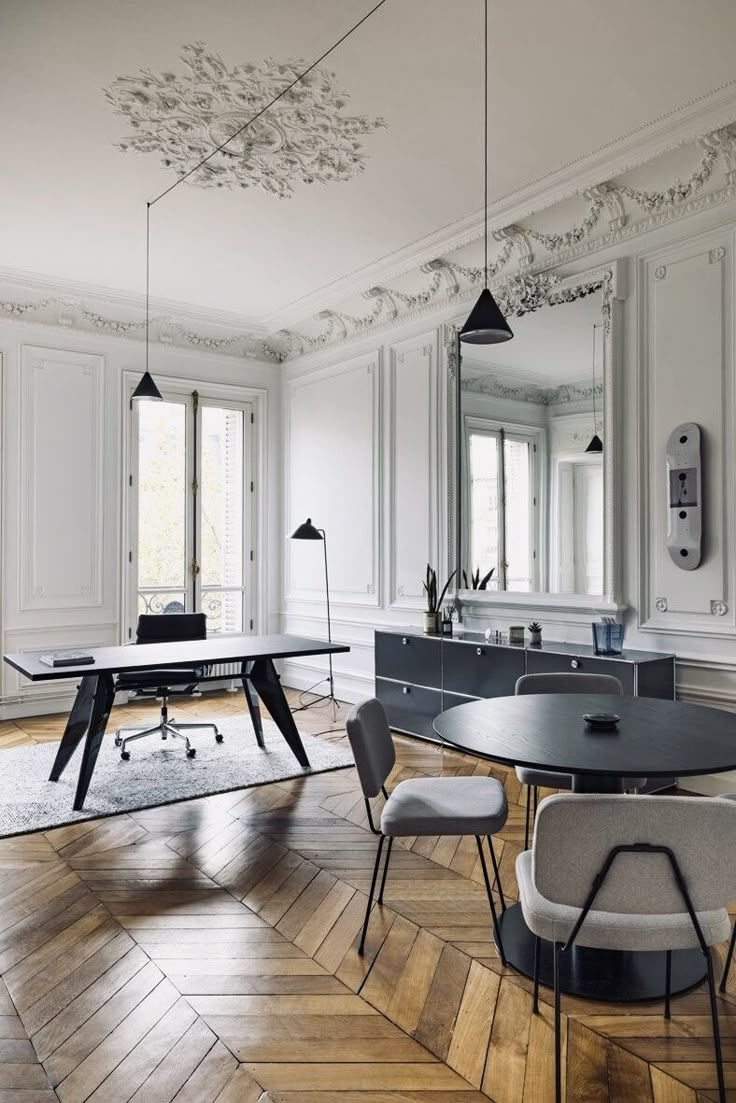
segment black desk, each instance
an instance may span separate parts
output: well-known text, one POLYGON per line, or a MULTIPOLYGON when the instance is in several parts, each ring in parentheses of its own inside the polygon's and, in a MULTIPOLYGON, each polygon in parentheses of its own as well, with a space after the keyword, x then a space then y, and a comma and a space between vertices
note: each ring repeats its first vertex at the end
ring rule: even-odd
POLYGON ((52 669, 40 661, 41 652, 27 652, 4 655, 5 662, 35 683, 72 677, 81 679, 49 779, 57 782, 82 739, 86 735, 73 810, 82 810, 114 698, 114 676, 123 672, 222 663, 240 662, 244 694, 259 746, 264 746, 261 720, 257 697, 261 698, 300 765, 308 769, 309 762, 274 666, 274 660, 297 656, 348 652, 349 647, 306 638, 286 635, 244 636, 93 649, 94 664, 52 669))
MULTIPOLYGON (((659 699, 602 695, 546 694, 497 698, 460 705, 437 716, 433 726, 443 740, 461 749, 498 762, 572 774, 574 792, 622 792, 624 776, 665 777, 710 774, 736 769, 736 716, 723 710, 659 699), (583 713, 616 712, 622 719, 614 733, 594 733, 583 723, 583 713)), ((577 947, 562 956, 561 988, 563 992, 605 1000, 643 1000, 664 996, 665 954, 656 952, 624 953, 577 947)), ((506 958, 519 972, 534 976, 534 937, 525 925, 519 904, 506 908, 500 923, 506 958)), ((701 951, 682 950, 672 952, 672 993, 681 992, 699 983, 705 976, 701 951)), ((552 986, 552 944, 543 942, 540 975, 543 983, 552 986)), ((574 855, 560 855, 560 861, 574 861, 574 855)))

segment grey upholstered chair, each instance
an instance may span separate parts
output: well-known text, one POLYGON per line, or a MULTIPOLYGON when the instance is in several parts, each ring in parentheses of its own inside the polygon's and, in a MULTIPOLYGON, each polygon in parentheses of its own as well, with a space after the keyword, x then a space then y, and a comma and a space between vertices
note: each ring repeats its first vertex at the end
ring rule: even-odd
POLYGON ((489 777, 427 777, 410 779, 399 783, 389 796, 384 785, 395 763, 395 750, 383 707, 377 699, 371 699, 354 707, 347 718, 346 725, 365 801, 371 831, 378 836, 378 845, 359 950, 363 953, 384 841, 389 839, 377 903, 382 902, 394 837, 447 835, 451 836, 474 835, 491 912, 494 933, 501 960, 505 964, 501 934, 482 844, 482 835, 487 837, 502 909, 505 905, 497 861, 491 836, 506 824, 508 809, 505 791, 498 781, 489 777), (375 827, 370 801, 381 793, 385 799, 379 827, 375 827))
MULTIPOLYGON (((558 693, 601 694, 622 696, 624 692, 621 682, 615 677, 606 674, 558 673, 524 675, 517 680, 515 690, 516 695, 558 693)), ((548 770, 534 769, 516 766, 517 779, 526 786, 526 812, 524 849, 529 848, 530 821, 533 825, 538 799, 539 786, 567 790, 572 789, 572 775, 548 770)), ((645 784, 646 778, 629 777, 624 779, 624 788, 629 789, 639 789, 645 784)))
MULTIPOLYGON (((726 990, 727 980, 736 946, 736 921, 733 927, 725 964, 719 988, 722 992, 726 990)), ((721 794, 721 799, 736 801, 736 793, 721 794)))
POLYGON ((519 854, 516 867, 520 901, 525 922, 536 937, 534 1011, 538 1013, 540 939, 550 940, 554 946, 555 1062, 557 1101, 561 1099, 560 993, 560 955, 576 945, 619 951, 665 951, 665 1016, 669 1018, 671 950, 701 948, 706 961, 720 1100, 725 1101, 722 1055, 710 947, 728 938, 730 927, 726 905, 736 892, 736 850, 731 843, 736 832, 736 804, 711 798, 571 794, 550 796, 539 804, 532 849, 519 854))

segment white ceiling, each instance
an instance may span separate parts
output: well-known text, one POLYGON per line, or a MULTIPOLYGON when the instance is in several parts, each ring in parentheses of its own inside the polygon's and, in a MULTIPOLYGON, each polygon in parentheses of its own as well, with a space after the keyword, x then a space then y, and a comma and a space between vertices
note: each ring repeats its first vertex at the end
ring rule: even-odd
MULTIPOLYGON (((202 189, 184 184, 152 210, 151 295, 235 313, 272 328, 296 301, 357 273, 479 209, 481 201, 481 0, 387 0, 381 9, 325 62, 349 96, 348 114, 385 117, 387 126, 360 138, 367 161, 363 175, 327 184, 297 184, 292 198, 279 200, 254 187, 241 190, 202 189)), ((201 41, 229 67, 265 58, 313 60, 371 7, 371 0, 65 0, 3 0, 0 4, 0 141, 4 170, 0 176, 0 266, 137 294, 144 290, 145 204, 175 179, 156 154, 125 154, 114 146, 130 130, 102 92, 117 77, 143 69, 184 73, 179 57, 183 44, 201 41)), ((498 200, 735 79, 736 4, 731 0, 518 0, 513 4, 490 0, 490 192, 498 200)))

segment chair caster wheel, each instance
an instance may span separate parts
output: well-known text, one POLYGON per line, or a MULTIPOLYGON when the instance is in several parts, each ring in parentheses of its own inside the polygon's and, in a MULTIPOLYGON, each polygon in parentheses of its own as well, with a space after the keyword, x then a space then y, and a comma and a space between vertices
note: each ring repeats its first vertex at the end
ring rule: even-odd
POLYGON ((130 759, 130 752, 124 749, 121 753, 121 759, 124 761, 129 761, 130 759))
POLYGON ((120 747, 122 743, 122 738, 118 735, 116 735, 114 739, 114 745, 118 747, 120 747))
POLYGON ((196 748, 191 748, 186 751, 188 759, 189 758, 194 758, 196 755, 196 748))
POLYGON ((224 737, 221 733, 217 732, 215 736, 216 742, 220 744, 224 742, 224 737))

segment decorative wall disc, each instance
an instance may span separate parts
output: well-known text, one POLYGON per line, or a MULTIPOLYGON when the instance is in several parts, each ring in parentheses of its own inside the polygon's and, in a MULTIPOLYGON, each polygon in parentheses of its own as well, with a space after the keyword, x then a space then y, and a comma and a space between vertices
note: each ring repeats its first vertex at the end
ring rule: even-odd
MULTIPOLYGON (((124 152, 158 153, 164 167, 173 169, 180 177, 226 140, 309 66, 304 60, 277 61, 273 59, 228 68, 218 55, 206 50, 202 42, 183 46, 181 57, 187 73, 140 71, 137 75, 118 77, 104 92, 116 111, 130 122, 131 131, 116 146, 124 152)), ((360 138, 386 125, 383 119, 345 113, 348 94, 338 87, 336 74, 318 66, 257 121, 190 177, 189 182, 200 187, 258 187, 280 199, 292 196, 295 184, 349 180, 364 170, 366 158, 360 138)))

